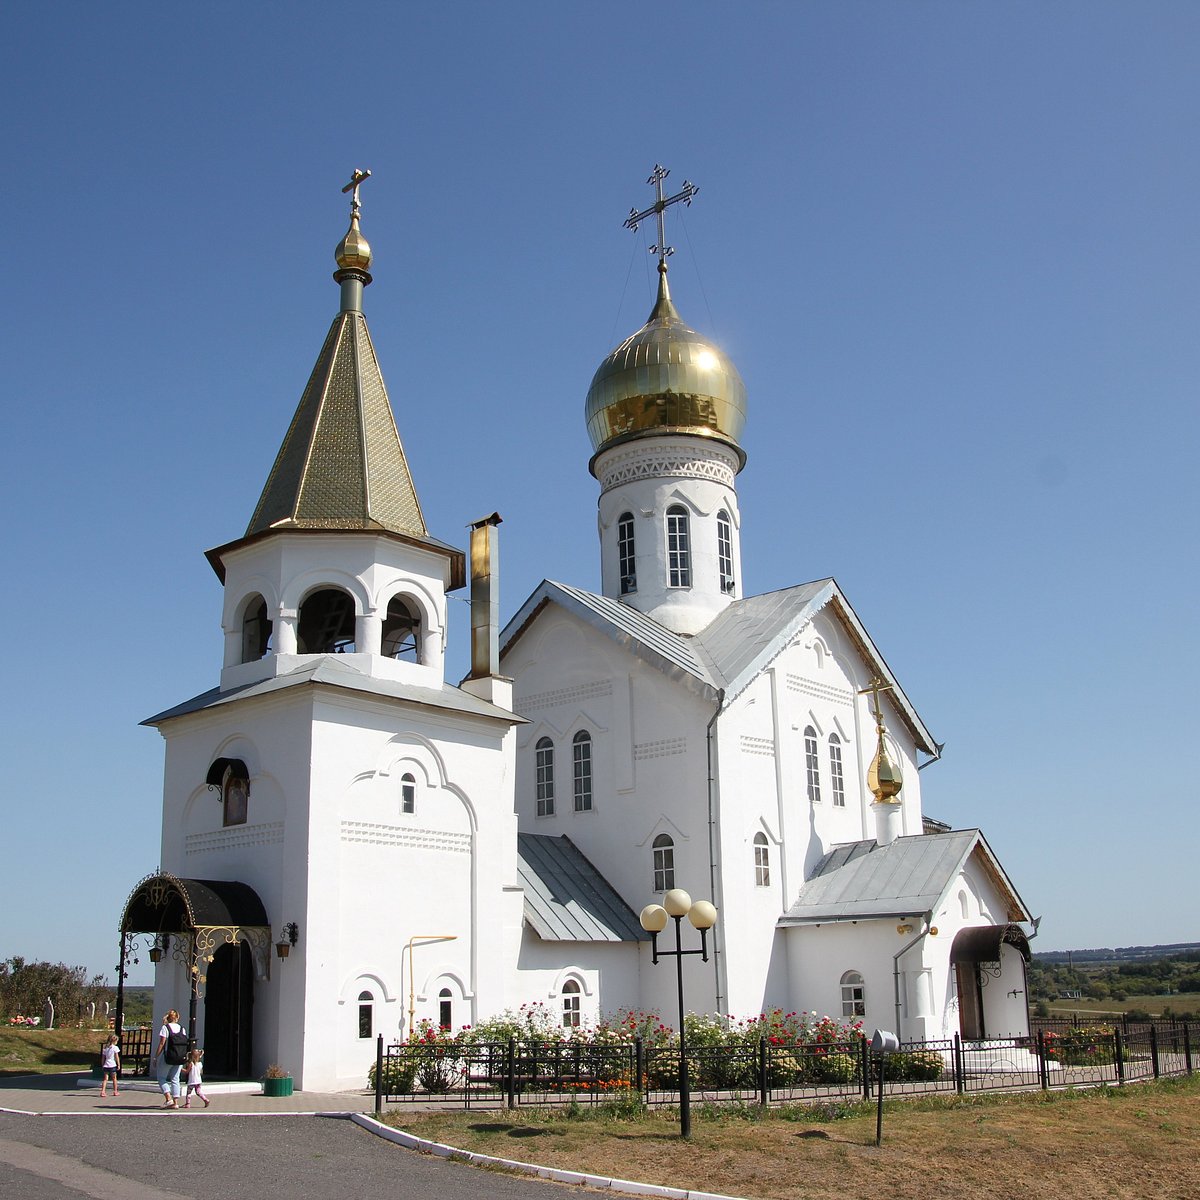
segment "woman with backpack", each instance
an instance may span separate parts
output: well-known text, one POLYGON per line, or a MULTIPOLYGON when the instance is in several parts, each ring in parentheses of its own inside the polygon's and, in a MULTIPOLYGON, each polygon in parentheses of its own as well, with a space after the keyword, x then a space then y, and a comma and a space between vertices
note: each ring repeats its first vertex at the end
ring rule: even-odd
POLYGON ((180 1093, 180 1071, 187 1057, 188 1045, 186 1031, 179 1022, 179 1012, 171 1008, 165 1016, 160 1030, 157 1048, 152 1058, 152 1066, 157 1062, 157 1080, 164 1097, 164 1108, 176 1108, 180 1093))

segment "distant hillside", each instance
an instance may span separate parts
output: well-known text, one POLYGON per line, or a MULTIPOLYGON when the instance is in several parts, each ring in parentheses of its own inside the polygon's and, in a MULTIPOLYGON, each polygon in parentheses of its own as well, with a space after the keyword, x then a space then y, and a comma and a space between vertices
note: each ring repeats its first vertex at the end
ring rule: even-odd
POLYGON ((1076 965, 1091 963, 1110 963, 1133 962, 1166 958, 1200 955, 1200 942, 1109 948, 1094 948, 1056 951, 1034 952, 1032 958, 1048 963, 1072 963, 1076 965))

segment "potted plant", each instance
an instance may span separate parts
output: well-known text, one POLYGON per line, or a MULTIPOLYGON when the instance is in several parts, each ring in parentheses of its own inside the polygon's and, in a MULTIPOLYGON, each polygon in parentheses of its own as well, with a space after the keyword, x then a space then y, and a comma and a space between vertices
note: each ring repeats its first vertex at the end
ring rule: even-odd
POLYGON ((267 1067, 262 1081, 263 1087, 263 1095, 269 1097, 285 1097, 293 1095, 293 1079, 289 1072, 277 1064, 272 1064, 267 1067))

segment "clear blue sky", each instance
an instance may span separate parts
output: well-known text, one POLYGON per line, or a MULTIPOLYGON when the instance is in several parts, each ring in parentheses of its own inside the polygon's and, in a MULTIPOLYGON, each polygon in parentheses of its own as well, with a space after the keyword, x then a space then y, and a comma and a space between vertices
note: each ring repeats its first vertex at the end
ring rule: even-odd
MULTIPOLYGON (((701 186, 699 198, 673 227, 672 291, 683 316, 730 352, 748 384, 747 467, 740 478, 745 588, 754 593, 834 574, 947 753, 921 776, 927 812, 958 825, 980 825, 1034 911, 1045 915, 1039 949, 1197 939, 1195 781, 1197 654, 1197 380, 1200 376, 1200 7, 1192 3, 850 3, 8 5, 0 21, 4 132, 4 436, 0 450, 5 557, 4 869, 0 886, 0 956, 61 959, 113 974, 118 913, 135 882, 158 865, 162 745, 138 720, 215 684, 221 662, 220 589, 201 552, 242 534, 338 300, 331 251, 346 227, 341 185, 353 167, 371 167, 362 223, 377 255, 367 314, 432 533, 463 545, 467 522, 499 509, 506 617, 544 576, 596 588, 599 556, 582 403, 596 363, 650 311, 654 239, 620 228, 656 160, 701 186)), ((454 672, 465 667, 465 604, 456 604, 454 672)))

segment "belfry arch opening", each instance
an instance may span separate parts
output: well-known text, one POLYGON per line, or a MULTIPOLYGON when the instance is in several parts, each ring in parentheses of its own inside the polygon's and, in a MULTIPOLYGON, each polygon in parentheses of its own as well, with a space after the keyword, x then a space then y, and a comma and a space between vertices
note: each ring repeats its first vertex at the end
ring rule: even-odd
POLYGON ((381 654, 386 657, 403 661, 420 662, 420 644, 421 632, 420 611, 411 601, 397 595, 389 602, 382 628, 381 654))
POLYGON ((346 592, 337 588, 324 588, 309 595, 300 606, 297 633, 298 653, 319 654, 352 653, 356 651, 355 636, 355 611, 353 598, 346 592))
POLYGON ((269 616, 265 599, 258 593, 248 599, 243 609, 241 662, 246 663, 260 660, 272 650, 273 623, 269 616))

